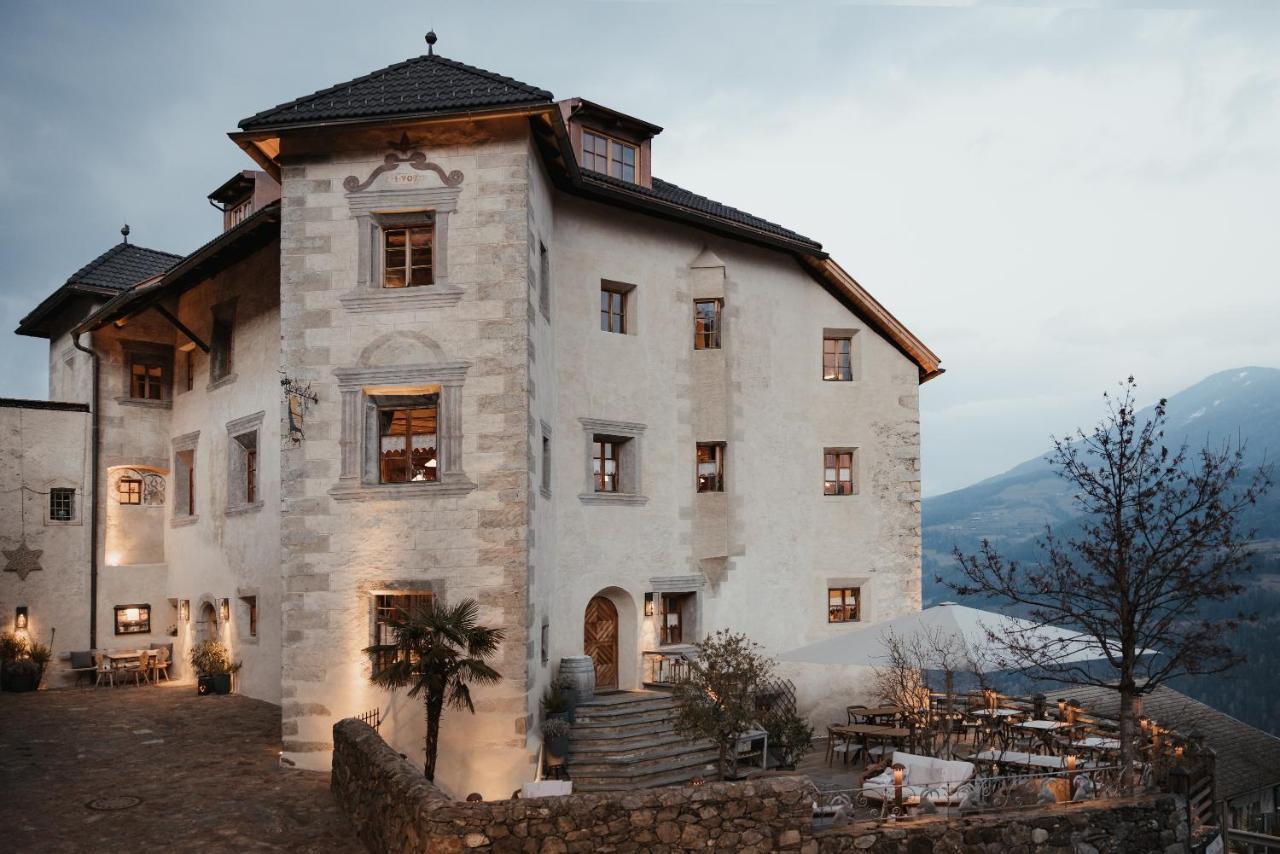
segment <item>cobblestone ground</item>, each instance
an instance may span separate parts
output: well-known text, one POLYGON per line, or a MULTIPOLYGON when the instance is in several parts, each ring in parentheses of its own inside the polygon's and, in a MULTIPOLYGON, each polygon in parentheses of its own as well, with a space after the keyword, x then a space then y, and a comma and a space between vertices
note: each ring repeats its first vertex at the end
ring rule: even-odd
POLYGON ((280 768, 278 762, 280 735, 279 707, 240 696, 199 697, 191 684, 62 690, 18 694, 0 693, 0 852, 212 852, 216 851, 363 852, 328 791, 328 774, 280 768))

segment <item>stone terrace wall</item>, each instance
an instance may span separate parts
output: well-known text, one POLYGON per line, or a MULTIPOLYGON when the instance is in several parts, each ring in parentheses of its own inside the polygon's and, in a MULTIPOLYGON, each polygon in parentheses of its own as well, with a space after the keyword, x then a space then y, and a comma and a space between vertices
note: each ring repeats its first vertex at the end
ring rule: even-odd
POLYGON ((809 854, 1155 854, 1181 850, 1186 828, 1176 799, 1166 796, 1056 806, 964 817, 916 819, 899 823, 862 823, 813 832, 809 780, 799 777, 775 777, 740 783, 711 783, 698 787, 675 787, 620 794, 588 794, 549 798, 473 803, 453 801, 423 778, 421 769, 401 758, 372 728, 352 718, 335 723, 331 789, 361 839, 372 852, 519 852, 561 854, 572 852, 793 851, 809 854))
POLYGON ((451 801, 422 777, 421 770, 402 759, 367 725, 349 718, 335 724, 331 789, 363 842, 373 852, 477 852, 710 851, 760 852, 799 851, 805 841, 812 852, 811 801, 804 778, 782 777, 744 783, 710 783, 703 786, 657 789, 619 795, 573 795, 561 797, 477 803, 451 801))
POLYGON ((897 824, 862 823, 816 833, 817 850, 825 854, 931 854, 1046 854, 1065 851, 1074 854, 1165 854, 1166 850, 1182 852, 1186 828, 1176 801, 1171 795, 1152 798, 1075 804, 979 816, 924 819, 897 824))

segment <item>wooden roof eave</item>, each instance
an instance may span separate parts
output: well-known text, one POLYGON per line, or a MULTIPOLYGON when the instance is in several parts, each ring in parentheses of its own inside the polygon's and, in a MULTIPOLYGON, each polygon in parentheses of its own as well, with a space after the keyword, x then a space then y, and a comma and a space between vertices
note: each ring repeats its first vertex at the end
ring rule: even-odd
POLYGON ((940 365, 941 359, 864 288, 846 271, 830 257, 819 258, 797 255, 798 260, 813 274, 816 279, 830 290, 856 314, 861 317, 917 365, 921 384, 939 376, 946 371, 940 365))

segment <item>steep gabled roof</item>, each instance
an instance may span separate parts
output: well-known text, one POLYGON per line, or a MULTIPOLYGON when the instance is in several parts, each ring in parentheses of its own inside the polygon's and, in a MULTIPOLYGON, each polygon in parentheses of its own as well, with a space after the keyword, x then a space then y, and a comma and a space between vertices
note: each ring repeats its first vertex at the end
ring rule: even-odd
POLYGON ((43 337, 46 333, 44 323, 72 297, 81 294, 112 296, 126 290, 136 283, 164 272, 174 266, 183 256, 122 242, 103 253, 75 272, 56 290, 20 321, 16 334, 43 337))
MULTIPOLYGON (((1144 698, 1143 711, 1145 715, 1184 734, 1199 730, 1204 736, 1206 745, 1215 750, 1217 795, 1219 799, 1228 800, 1262 789, 1280 785, 1280 739, 1168 687, 1160 686, 1144 698)), ((1057 696, 1076 698, 1092 713, 1111 718, 1118 717, 1119 695, 1116 690, 1094 686, 1072 686, 1061 689, 1057 696)))
POLYGON ((404 116, 417 116, 493 107, 552 103, 552 93, 537 87, 438 55, 424 55, 404 61, 355 79, 279 105, 242 120, 238 125, 242 130, 252 131, 329 121, 353 121, 404 116))

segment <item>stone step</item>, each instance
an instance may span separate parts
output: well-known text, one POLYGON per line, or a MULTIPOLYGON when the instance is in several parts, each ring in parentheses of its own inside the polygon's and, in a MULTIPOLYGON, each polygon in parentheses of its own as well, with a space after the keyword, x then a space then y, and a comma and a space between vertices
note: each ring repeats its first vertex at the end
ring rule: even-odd
POLYGON ((585 716, 579 711, 573 726, 576 728, 602 730, 619 730, 626 727, 633 727, 639 725, 669 722, 675 719, 674 711, 669 709, 653 710, 599 718, 585 716))
POLYGON ((696 777, 702 777, 706 779, 715 779, 715 769, 699 767, 680 768, 670 771, 648 774, 624 781, 617 778, 604 778, 589 776, 575 776, 570 772, 575 792, 610 792, 683 785, 696 777))
POLYGON ((577 706, 575 718, 582 719, 604 720, 655 711, 671 711, 675 709, 675 702, 668 698, 638 700, 624 704, 602 705, 588 704, 577 706))
POLYGON ((686 744, 678 744, 649 753, 627 756, 576 756, 571 752, 567 759, 571 774, 596 778, 616 778, 626 781, 656 773, 663 773, 683 768, 694 768, 700 772, 703 767, 717 761, 718 753, 715 748, 706 749, 686 744))
POLYGON ((623 735, 614 734, 601 736, 595 733, 588 735, 571 732, 570 749, 575 752, 599 751, 612 752, 622 752, 660 746, 671 743, 688 743, 683 737, 676 733, 670 725, 663 727, 654 727, 646 731, 623 735))

